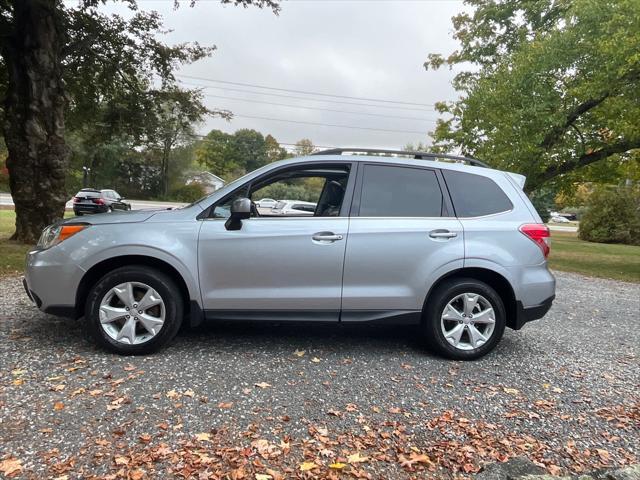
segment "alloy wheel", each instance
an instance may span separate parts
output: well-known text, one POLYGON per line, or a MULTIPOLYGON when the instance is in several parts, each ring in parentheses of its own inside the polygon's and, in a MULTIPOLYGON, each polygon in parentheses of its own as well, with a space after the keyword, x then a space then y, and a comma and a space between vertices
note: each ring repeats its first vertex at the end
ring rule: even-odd
POLYGON ((134 345, 144 343, 150 340, 160 332, 164 323, 166 311, 163 299, 152 287, 140 282, 125 282, 114 287, 105 294, 100 304, 99 313, 101 327, 108 336, 119 343, 134 345))
POLYGON ((495 312, 490 302, 480 294, 474 293, 464 293, 456 296, 447 303, 441 315, 441 330, 448 343, 459 350, 472 350, 478 348, 487 343, 493 334, 495 326, 495 312))

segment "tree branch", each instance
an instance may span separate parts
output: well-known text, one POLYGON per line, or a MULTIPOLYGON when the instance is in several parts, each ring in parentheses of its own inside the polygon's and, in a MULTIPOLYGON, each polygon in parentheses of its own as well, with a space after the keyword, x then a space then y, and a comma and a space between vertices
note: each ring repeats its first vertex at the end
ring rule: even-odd
POLYGON ((640 148, 640 138, 631 141, 625 140, 612 144, 606 146, 600 149, 584 153, 574 160, 570 160, 563 163, 550 166, 542 172, 539 178, 542 183, 562 174, 567 173, 577 168, 583 167, 609 157, 615 154, 626 152, 630 150, 640 148))
POLYGON ((568 112, 565 120, 562 125, 556 126, 549 131, 540 145, 541 148, 548 149, 554 146, 564 134, 580 116, 599 105, 610 96, 610 92, 605 92, 599 97, 588 100, 578 105, 568 112))

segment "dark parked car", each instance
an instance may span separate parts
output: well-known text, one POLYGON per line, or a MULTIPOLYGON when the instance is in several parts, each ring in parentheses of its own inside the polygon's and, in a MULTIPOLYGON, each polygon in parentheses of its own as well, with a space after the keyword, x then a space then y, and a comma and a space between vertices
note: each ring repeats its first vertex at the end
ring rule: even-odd
POLYGON ((76 216, 80 216, 84 214, 100 213, 104 213, 116 210, 131 210, 131 205, 124 202, 124 200, 116 191, 108 189, 99 190, 86 188, 79 191, 73 198, 73 209, 76 216))

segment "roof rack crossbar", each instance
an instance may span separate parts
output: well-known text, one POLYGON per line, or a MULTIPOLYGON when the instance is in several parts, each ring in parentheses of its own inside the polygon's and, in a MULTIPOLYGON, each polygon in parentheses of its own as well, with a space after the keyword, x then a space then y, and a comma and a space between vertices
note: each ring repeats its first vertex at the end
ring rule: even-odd
POLYGON ((475 158, 455 155, 415 151, 392 150, 382 149, 356 148, 334 148, 313 153, 312 155, 341 155, 345 152, 364 153, 394 154, 407 156, 411 156, 415 159, 426 159, 433 160, 442 159, 453 160, 459 162, 466 162, 472 165, 487 168, 491 168, 489 165, 475 158))

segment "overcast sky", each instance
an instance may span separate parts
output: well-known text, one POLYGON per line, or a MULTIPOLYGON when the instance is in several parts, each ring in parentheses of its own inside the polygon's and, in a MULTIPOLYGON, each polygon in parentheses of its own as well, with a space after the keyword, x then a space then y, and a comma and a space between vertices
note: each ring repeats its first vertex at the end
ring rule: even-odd
MULTIPOLYGON (((199 0, 194 8, 189 8, 186 1, 178 10, 173 10, 173 0, 138 0, 141 8, 160 11, 172 32, 165 39, 168 43, 196 41, 203 45, 217 45, 217 50, 212 57, 183 68, 180 73, 195 77, 278 88, 286 91, 211 82, 179 77, 190 85, 206 86, 206 104, 212 108, 227 108, 235 114, 233 121, 211 118, 197 128, 200 134, 215 128, 230 132, 243 128, 253 128, 265 134, 270 133, 280 142, 292 143, 302 138, 310 138, 317 146, 350 146, 398 148, 409 142, 428 141, 427 132, 432 129, 437 115, 432 106, 434 102, 456 98, 450 83, 453 73, 446 68, 436 72, 424 70, 423 63, 430 52, 448 53, 457 47, 452 35, 451 17, 464 9, 461 0, 292 0, 283 2, 280 15, 276 16, 269 10, 224 6, 215 0, 199 0), (406 104, 309 95, 289 90, 402 102, 406 104), (348 126, 394 131, 382 131, 314 125, 308 123, 348 126), (322 109, 367 113, 371 115, 326 111, 322 109), (267 118, 307 123, 288 123, 267 118), (294 107, 276 105, 272 103, 298 106, 294 107)), ((109 11, 127 12, 122 6, 108 6, 109 11)))

